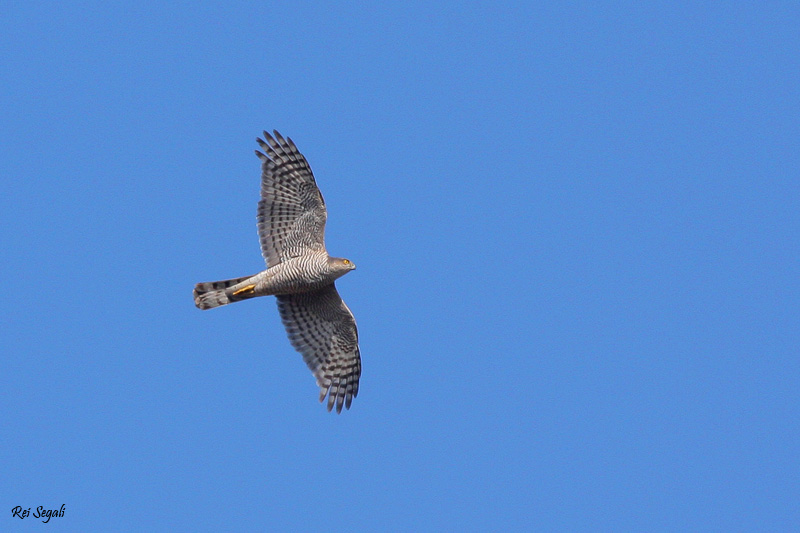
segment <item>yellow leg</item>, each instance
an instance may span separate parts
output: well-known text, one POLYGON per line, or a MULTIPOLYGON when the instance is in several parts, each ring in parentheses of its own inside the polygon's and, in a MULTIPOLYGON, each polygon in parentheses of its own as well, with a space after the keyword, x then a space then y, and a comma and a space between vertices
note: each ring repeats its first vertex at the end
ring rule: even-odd
POLYGON ((252 284, 244 287, 235 291, 233 294, 234 296, 242 294, 252 293, 254 290, 255 286, 256 285, 252 284))

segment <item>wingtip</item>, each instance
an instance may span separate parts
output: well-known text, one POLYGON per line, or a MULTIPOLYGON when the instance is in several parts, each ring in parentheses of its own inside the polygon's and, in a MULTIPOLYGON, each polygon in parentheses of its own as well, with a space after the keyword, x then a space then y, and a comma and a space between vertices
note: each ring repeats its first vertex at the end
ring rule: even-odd
POLYGON ((319 403, 320 402, 321 404, 324 400, 328 392, 328 388, 326 387, 320 387, 319 403))
POLYGON ((336 396, 332 391, 328 396, 327 408, 328 412, 331 412, 333 408, 336 398, 336 396))
POLYGON ((339 388, 337 388, 335 400, 337 414, 341 413, 343 405, 344 399, 344 392, 340 386, 339 388))

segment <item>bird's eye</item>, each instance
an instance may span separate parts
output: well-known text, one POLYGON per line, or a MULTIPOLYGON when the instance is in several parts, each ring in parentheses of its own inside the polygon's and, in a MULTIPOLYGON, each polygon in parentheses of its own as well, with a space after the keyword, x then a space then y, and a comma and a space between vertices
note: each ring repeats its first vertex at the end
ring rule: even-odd
POLYGON ((350 263, 351 262, 347 259, 344 259, 343 262, 345 265, 349 265, 350 263))

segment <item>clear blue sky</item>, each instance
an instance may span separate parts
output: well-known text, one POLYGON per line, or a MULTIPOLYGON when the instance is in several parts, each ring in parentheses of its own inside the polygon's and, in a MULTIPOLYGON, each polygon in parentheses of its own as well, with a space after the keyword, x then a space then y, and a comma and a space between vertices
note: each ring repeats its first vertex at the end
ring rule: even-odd
POLYGON ((5 6, 0 24, 0 153, 4 178, 0 200, 1 345, 0 530, 73 531, 435 530, 780 531, 800 528, 800 99, 800 10, 795 3, 697 5, 688 3, 466 3, 179 2, 165 8, 111 3, 26 3, 5 6), (328 205, 327 249, 359 265, 337 285, 358 320, 363 362, 362 388, 350 411, 338 415, 325 412, 312 377, 287 340, 273 298, 260 298, 204 313, 193 307, 194 283, 252 274, 264 268, 254 227, 260 172, 254 137, 273 127, 293 138, 309 160, 328 205), (11 508, 64 505, 66 515, 41 526, 11 517, 11 508))

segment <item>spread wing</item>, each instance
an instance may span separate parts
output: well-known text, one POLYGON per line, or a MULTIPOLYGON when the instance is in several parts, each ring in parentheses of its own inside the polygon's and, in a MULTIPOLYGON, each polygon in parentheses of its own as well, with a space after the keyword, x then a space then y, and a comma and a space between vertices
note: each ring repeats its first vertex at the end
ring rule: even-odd
POLYGON ((258 230, 262 253, 269 268, 293 257, 304 255, 311 251, 324 251, 324 231, 327 215, 323 198, 317 186, 311 170, 304 157, 289 138, 285 139, 275 130, 274 138, 264 131, 265 140, 256 139, 265 153, 255 150, 262 163, 261 199, 258 205, 258 230))
POLYGON ((343 405, 349 410, 353 398, 357 397, 361 368, 361 364, 356 323, 352 313, 341 298, 333 283, 322 289, 311 292, 277 296, 279 311, 290 340, 295 349, 302 354, 304 360, 316 379, 317 384, 320 388, 320 403, 328 395, 327 410, 331 411, 335 403, 337 413, 341 412, 343 405))

